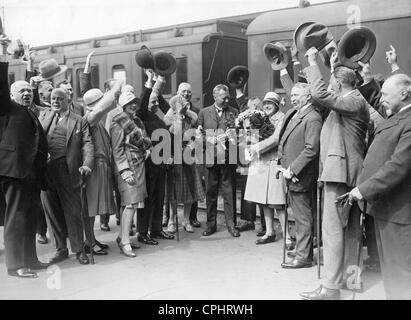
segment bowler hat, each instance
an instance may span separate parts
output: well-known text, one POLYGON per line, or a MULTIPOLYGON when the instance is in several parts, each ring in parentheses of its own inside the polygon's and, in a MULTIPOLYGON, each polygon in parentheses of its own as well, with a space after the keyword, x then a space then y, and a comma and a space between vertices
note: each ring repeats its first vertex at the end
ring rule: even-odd
POLYGON ((241 65, 237 65, 230 69, 227 75, 227 83, 231 86, 237 88, 242 88, 248 80, 249 76, 249 72, 247 67, 241 65))
POLYGON ((366 63, 370 60, 374 53, 376 49, 376 38, 374 33, 369 29, 365 27, 359 26, 351 29, 344 34, 341 38, 339 43, 338 50, 339 61, 344 65, 349 68, 355 69, 360 67, 358 61, 366 63))
POLYGON ((41 80, 48 80, 59 75, 63 73, 67 70, 67 66, 65 65, 58 65, 57 61, 55 59, 51 58, 51 59, 44 60, 40 62, 39 66, 39 70, 40 74, 39 76, 41 80))
POLYGON ((270 63, 273 70, 279 70, 283 69, 287 66, 289 62, 289 58, 286 47, 282 44, 279 42, 275 42, 277 43, 268 43, 264 45, 263 50, 264 53, 267 59, 270 63))
POLYGON ((154 69, 154 59, 150 49, 146 46, 144 45, 136 52, 135 57, 136 62, 141 68, 150 69, 154 69))
POLYGON ((89 106, 95 103, 100 100, 103 96, 104 95, 100 89, 94 88, 89 90, 83 95, 84 104, 85 103, 88 107, 89 106))
POLYGON ((333 40, 333 37, 329 30, 325 25, 313 22, 306 22, 301 25, 295 30, 294 37, 294 41, 297 48, 301 53, 305 52, 312 47, 315 47, 319 52, 328 44, 333 40))
POLYGON ((164 51, 160 51, 154 54, 154 71, 158 74, 162 76, 165 76, 170 75, 175 72, 176 68, 176 61, 174 57, 171 54, 164 51))

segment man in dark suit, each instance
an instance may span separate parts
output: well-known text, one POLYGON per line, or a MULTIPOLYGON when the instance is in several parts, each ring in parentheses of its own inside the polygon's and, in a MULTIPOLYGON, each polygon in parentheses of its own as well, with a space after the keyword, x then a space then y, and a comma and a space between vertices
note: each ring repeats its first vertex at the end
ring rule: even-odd
POLYGON ((298 83, 293 88, 291 92, 291 101, 295 108, 289 110, 285 116, 283 126, 280 133, 279 154, 280 152, 279 161, 284 169, 283 174, 287 181, 289 189, 289 193, 290 205, 294 214, 296 229, 296 250, 294 259, 290 262, 282 264, 282 268, 290 268, 294 269, 308 267, 312 266, 313 250, 313 226, 312 203, 312 194, 313 186, 317 179, 317 171, 319 148, 320 133, 322 125, 322 120, 320 115, 314 108, 311 102, 311 98, 309 86, 303 83, 298 83))
POLYGON ((234 121, 238 114, 237 110, 228 106, 229 98, 229 90, 227 86, 219 84, 213 90, 214 104, 201 110, 198 117, 198 124, 205 133, 205 147, 206 185, 207 221, 207 228, 203 233, 204 236, 209 236, 217 231, 217 200, 220 185, 224 200, 224 213, 228 230, 233 237, 240 237, 239 231, 234 228, 234 209, 233 186, 235 183, 235 175, 237 155, 232 152, 236 147, 227 137, 226 132, 228 122, 234 121))
MULTIPOLYGON (((165 187, 166 163, 155 164, 150 156, 145 162, 146 170, 146 180, 148 197, 145 202, 145 207, 142 214, 137 215, 137 231, 139 232, 138 241, 150 245, 158 245, 158 241, 153 238, 159 238, 169 240, 174 239, 174 235, 169 234, 162 229, 162 217, 165 193, 165 187)), ((166 80, 158 78, 153 88, 154 71, 150 70, 145 70, 148 77, 145 87, 141 96, 141 106, 136 115, 143 121, 146 129, 147 135, 151 138, 154 131, 158 129, 168 130, 163 120, 169 106, 160 93, 161 83, 166 80)), ((152 145, 155 146, 160 142, 158 141, 152 141, 152 145)))
MULTIPOLYGON (((4 219, 4 241, 6 257, 6 265, 9 275, 25 278, 37 278, 37 274, 30 269, 43 269, 49 265, 38 262, 35 245, 36 215, 32 214, 32 205, 38 199, 44 176, 47 157, 47 142, 37 118, 34 113, 26 107, 11 100, 8 85, 8 66, 6 54, 1 54, 0 59, 0 176, 0 194, 4 219)), ((20 93, 16 100, 24 96, 25 101, 29 100, 26 96, 32 97, 31 87, 21 84, 13 89, 20 93)), ((4 35, 0 35, 2 48, 2 52, 6 52, 7 42, 4 35)))
POLYGON ((47 177, 50 189, 42 194, 42 200, 48 216, 56 242, 57 252, 50 262, 56 263, 68 258, 68 252, 66 239, 68 231, 72 252, 76 252, 76 256, 80 264, 88 264, 89 260, 84 252, 83 223, 89 223, 88 218, 82 223, 80 193, 81 176, 90 176, 94 158, 94 149, 87 121, 69 109, 67 93, 62 89, 54 89, 51 96, 51 110, 45 110, 41 112, 39 119, 47 135, 49 146, 50 159, 47 168, 47 177))
POLYGON ((358 91, 354 89, 356 81, 355 71, 342 66, 335 69, 330 79, 330 85, 328 91, 317 63, 318 50, 311 48, 307 53, 310 66, 304 69, 311 91, 312 96, 315 102, 319 106, 330 110, 322 128, 320 139, 321 148, 320 155, 320 174, 319 181, 324 182, 324 208, 322 228, 325 276, 320 287, 314 291, 299 294, 305 299, 315 300, 332 299, 339 299, 344 275, 348 271, 344 269, 344 259, 348 257, 345 251, 347 240, 359 241, 358 237, 362 237, 358 221, 354 218, 359 217, 359 207, 354 205, 350 212, 339 210, 335 202, 338 197, 344 194, 357 184, 358 178, 361 171, 366 149, 366 138, 369 121, 369 105, 358 91), (353 226, 348 230, 348 225, 353 226), (349 230, 350 236, 346 235, 349 230))
POLYGON ((69 107, 70 111, 71 111, 81 116, 84 116, 85 112, 83 105, 73 100, 74 92, 73 94, 73 89, 71 83, 66 79, 65 79, 56 84, 56 88, 60 88, 64 90, 68 96, 69 107))
POLYGON ((390 112, 391 116, 386 120, 380 123, 376 130, 374 139, 368 151, 358 183, 358 187, 354 188, 349 195, 349 202, 365 200, 370 204, 369 214, 374 217, 376 236, 384 285, 387 299, 411 299, 411 214, 411 113, 411 78, 404 74, 396 74, 387 79, 382 87, 380 103, 390 112))

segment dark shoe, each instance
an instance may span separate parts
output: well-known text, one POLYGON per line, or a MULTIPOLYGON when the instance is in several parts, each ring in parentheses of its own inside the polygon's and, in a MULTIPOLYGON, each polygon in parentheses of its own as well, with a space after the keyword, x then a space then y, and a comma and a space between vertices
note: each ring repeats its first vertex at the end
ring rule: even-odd
POLYGON ((102 224, 101 223, 100 228, 102 231, 106 231, 107 232, 111 230, 108 224, 102 224))
POLYGON ((105 250, 109 248, 110 247, 106 244, 104 244, 96 240, 95 239, 95 244, 101 249, 105 250))
POLYGON ((339 300, 340 298, 340 290, 338 290, 328 289, 322 286, 319 287, 319 288, 314 291, 310 292, 306 292, 300 293, 300 295, 303 299, 308 300, 339 300))
POLYGON ((23 278, 38 278, 38 274, 37 273, 32 271, 28 268, 19 268, 21 269, 13 270, 8 270, 8 275, 23 278))
POLYGON ((191 220, 190 223, 194 226, 192 227, 199 228, 201 227, 201 224, 196 218, 195 220, 191 220))
MULTIPOLYGON (((141 249, 139 248, 141 247, 136 244, 130 243, 132 249, 134 250, 141 249)), ((121 238, 119 237, 117 237, 116 240, 117 243, 120 249, 122 248, 120 248, 121 238)))
POLYGON ((241 224, 236 227, 237 230, 241 232, 252 230, 255 230, 255 223, 251 221, 243 221, 241 224))
POLYGON ((158 242, 147 235, 139 235, 137 239, 139 242, 149 245, 158 245, 158 242))
POLYGON ((160 238, 158 239, 172 240, 176 237, 175 236, 168 233, 162 230, 163 231, 152 232, 150 233, 150 237, 155 239, 160 238))
POLYGON ((292 261, 284 263, 281 264, 281 267, 285 269, 293 269, 308 268, 313 266, 312 262, 297 260, 298 259, 293 259, 292 261))
POLYGON ((37 261, 37 262, 30 264, 29 268, 33 270, 39 270, 46 269, 51 265, 48 263, 42 263, 44 262, 37 261))
POLYGON ((234 237, 240 237, 240 232, 235 228, 233 227, 231 228, 232 227, 228 228, 228 232, 234 237))
MULTIPOLYGON (((108 252, 103 249, 101 249, 95 250, 93 247, 93 255, 108 255, 108 252)), ((90 254, 91 253, 90 248, 90 247, 86 245, 85 248, 85 252, 86 254, 90 254)))
POLYGON ((37 242, 40 244, 46 244, 48 243, 48 239, 47 239, 46 235, 42 235, 38 234, 37 237, 37 242))
POLYGON ((257 237, 261 237, 265 235, 266 231, 266 229, 262 228, 263 229, 259 229, 256 234, 257 237))
POLYGON ((287 256, 292 259, 294 259, 296 255, 296 253, 294 252, 287 252, 287 256))
POLYGON ((68 249, 61 249, 63 250, 58 250, 55 255, 49 262, 49 264, 55 264, 67 259, 68 259, 68 249))
POLYGON ((209 236, 217 232, 217 229, 215 228, 208 228, 201 234, 204 236, 209 236))
POLYGON ((80 264, 84 265, 89 264, 89 259, 85 253, 85 252, 81 251, 83 252, 78 252, 76 253, 76 257, 80 264))
POLYGON ((266 238, 262 238, 258 239, 255 241, 256 245, 260 245, 270 243, 275 242, 276 238, 276 237, 275 233, 274 235, 269 236, 266 238))

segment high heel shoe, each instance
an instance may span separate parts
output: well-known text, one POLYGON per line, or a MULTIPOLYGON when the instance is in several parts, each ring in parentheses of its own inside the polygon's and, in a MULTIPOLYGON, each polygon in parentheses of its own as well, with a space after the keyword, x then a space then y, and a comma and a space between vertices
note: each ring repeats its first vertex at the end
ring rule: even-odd
POLYGON ((128 244, 122 244, 120 241, 119 246, 121 251, 125 256, 130 257, 136 257, 136 254, 130 250, 125 249, 125 246, 128 244))

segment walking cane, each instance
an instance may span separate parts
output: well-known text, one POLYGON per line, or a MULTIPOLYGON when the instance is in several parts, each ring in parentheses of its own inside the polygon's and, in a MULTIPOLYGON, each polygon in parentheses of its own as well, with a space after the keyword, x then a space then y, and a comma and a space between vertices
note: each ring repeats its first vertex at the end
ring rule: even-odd
MULTIPOLYGON (((287 245, 286 245, 288 226, 288 185, 286 181, 285 183, 285 218, 283 236, 283 262, 281 263, 285 264, 286 250, 287 245)), ((277 171, 276 178, 278 181, 281 171, 277 171)))
POLYGON ((176 202, 175 208, 176 208, 175 216, 176 224, 176 238, 178 243, 179 241, 179 234, 178 217, 178 211, 177 198, 176 193, 175 172, 174 167, 171 167, 172 173, 173 182, 172 180, 173 186, 173 190, 174 198, 176 202))
POLYGON ((321 265, 320 267, 321 258, 320 260, 321 255, 321 251, 320 244, 321 244, 320 237, 321 221, 320 223, 321 215, 321 209, 322 191, 321 182, 318 181, 317 184, 317 278, 320 279, 320 273, 321 265))
MULTIPOLYGON (((363 241, 364 223, 365 214, 367 211, 367 203, 364 199, 364 209, 362 212, 360 208, 360 235, 358 252, 357 259, 357 264, 356 275, 355 284, 358 284, 360 280, 361 269, 360 268, 360 262, 362 254, 363 241)), ((353 290, 352 300, 355 300, 356 294, 356 289, 353 290)))
POLYGON ((94 258, 93 251, 94 241, 92 233, 91 219, 89 218, 88 207, 86 190, 87 184, 87 177, 81 175, 81 212, 83 228, 84 229, 86 240, 88 237, 90 248, 90 263, 94 265, 94 258))

